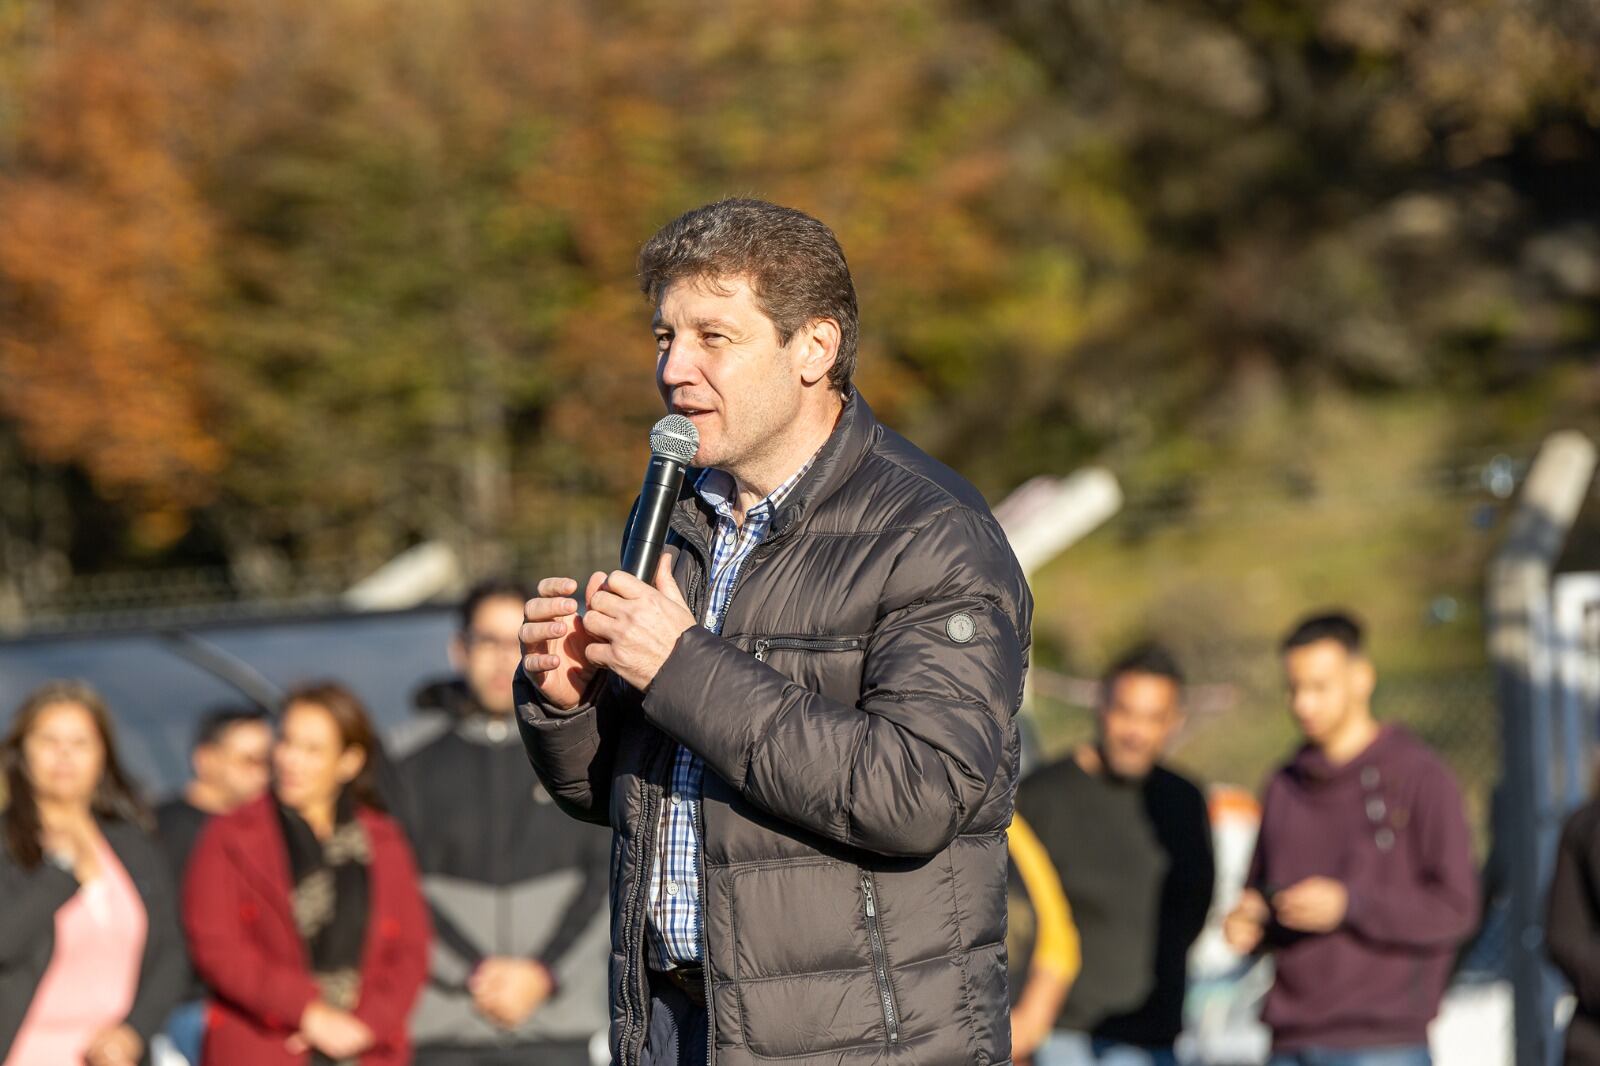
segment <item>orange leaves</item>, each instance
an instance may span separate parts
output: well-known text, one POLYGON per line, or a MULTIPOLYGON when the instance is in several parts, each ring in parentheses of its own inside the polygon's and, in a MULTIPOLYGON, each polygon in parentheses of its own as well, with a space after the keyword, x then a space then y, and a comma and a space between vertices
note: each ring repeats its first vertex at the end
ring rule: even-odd
POLYGON ((173 102, 148 67, 171 53, 170 35, 114 5, 92 20, 62 19, 51 47, 40 49, 25 76, 29 88, 12 159, 0 176, 0 283, 5 292, 0 330, 0 409, 17 423, 24 440, 46 461, 81 465, 108 495, 130 497, 144 510, 161 513, 192 506, 209 498, 223 455, 206 422, 196 345, 200 321, 200 294, 213 245, 208 214, 173 147, 179 139, 173 102))

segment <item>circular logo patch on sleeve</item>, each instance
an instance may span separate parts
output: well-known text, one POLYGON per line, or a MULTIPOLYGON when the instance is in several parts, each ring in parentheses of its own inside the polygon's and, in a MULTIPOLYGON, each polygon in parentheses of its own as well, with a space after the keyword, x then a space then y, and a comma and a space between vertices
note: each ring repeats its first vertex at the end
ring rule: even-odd
POLYGON ((954 642, 963 644, 972 640, 976 631, 976 624, 972 614, 963 611, 953 615, 947 620, 946 627, 947 634, 954 642))

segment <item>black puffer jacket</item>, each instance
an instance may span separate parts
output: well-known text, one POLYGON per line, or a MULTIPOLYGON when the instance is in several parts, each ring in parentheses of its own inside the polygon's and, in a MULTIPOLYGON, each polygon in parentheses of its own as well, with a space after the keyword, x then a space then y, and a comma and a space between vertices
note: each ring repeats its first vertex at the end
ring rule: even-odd
MULTIPOLYGON (((876 421, 864 402, 853 395, 814 465, 775 516, 768 537, 743 565, 720 637, 698 626, 685 632, 645 696, 604 674, 590 703, 559 713, 519 674, 519 723, 535 768, 557 802, 577 817, 613 825, 611 998, 613 1055, 620 1066, 637 1064, 646 1027, 645 916, 650 860, 676 740, 705 759, 702 878, 713 1058, 724 1066, 897 1063, 921 1066, 984 1066, 1009 1060, 1005 947, 1006 830, 1012 810, 1019 745, 1012 717, 1022 696, 1031 614, 1031 596, 1002 532, 975 489, 876 421)), ((688 487, 674 514, 678 581, 697 617, 703 609, 712 517, 688 487)))

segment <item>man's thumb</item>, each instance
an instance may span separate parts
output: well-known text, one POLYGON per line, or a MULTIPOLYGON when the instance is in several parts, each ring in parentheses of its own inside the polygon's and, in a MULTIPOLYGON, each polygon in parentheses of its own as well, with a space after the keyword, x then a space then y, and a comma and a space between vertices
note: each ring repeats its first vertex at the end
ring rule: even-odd
POLYGON ((687 606, 673 575, 673 571, 678 549, 666 546, 658 562, 654 583, 656 588, 677 602, 687 606))

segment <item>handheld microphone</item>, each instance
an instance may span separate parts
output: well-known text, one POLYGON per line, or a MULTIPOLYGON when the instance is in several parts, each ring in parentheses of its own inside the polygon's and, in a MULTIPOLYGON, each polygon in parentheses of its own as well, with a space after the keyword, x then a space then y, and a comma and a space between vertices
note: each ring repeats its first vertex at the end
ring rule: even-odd
POLYGON ((681 490, 686 470, 699 446, 698 430, 688 418, 674 414, 663 418, 653 428, 649 437, 651 456, 634 516, 626 535, 622 552, 621 568, 647 584, 653 584, 658 563, 668 531, 671 511, 681 490))

